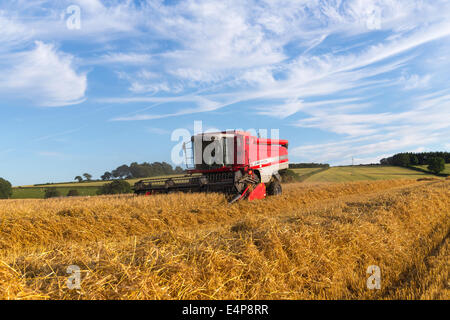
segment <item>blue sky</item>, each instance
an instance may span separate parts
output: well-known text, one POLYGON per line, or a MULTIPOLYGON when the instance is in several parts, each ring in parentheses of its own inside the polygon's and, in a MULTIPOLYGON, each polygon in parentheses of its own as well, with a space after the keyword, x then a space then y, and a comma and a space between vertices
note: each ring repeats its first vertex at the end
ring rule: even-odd
POLYGON ((280 137, 290 141, 290 160, 296 162, 326 162, 334 165, 356 163, 378 162, 380 158, 402 151, 450 150, 450 5, 449 1, 352 0, 346 1, 113 1, 81 0, 63 1, 19 0, 0 3, 0 175, 16 185, 73 180, 75 176, 89 171, 96 179, 106 171, 125 163, 149 161, 170 161, 170 153, 176 142, 171 141, 171 133, 178 128, 193 130, 194 121, 202 120, 204 129, 280 129, 280 137), (79 20, 74 19, 74 11, 68 9, 72 4, 80 9, 79 20))

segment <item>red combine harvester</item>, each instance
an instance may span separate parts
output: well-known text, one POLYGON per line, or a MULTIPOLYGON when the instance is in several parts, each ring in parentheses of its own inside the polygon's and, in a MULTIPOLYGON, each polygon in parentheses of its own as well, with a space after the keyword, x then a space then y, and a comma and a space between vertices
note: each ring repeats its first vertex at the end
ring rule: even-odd
POLYGON ((187 148, 185 143, 183 147, 187 163, 192 160, 192 168, 187 170, 187 175, 177 177, 145 179, 135 183, 134 190, 135 194, 147 195, 176 192, 217 192, 227 194, 230 198, 230 203, 243 199, 253 200, 262 199, 267 195, 279 195, 282 191, 279 170, 287 169, 289 165, 288 154, 288 140, 258 138, 247 132, 239 131, 224 131, 226 132, 205 133, 194 135, 191 139, 191 147, 187 148))

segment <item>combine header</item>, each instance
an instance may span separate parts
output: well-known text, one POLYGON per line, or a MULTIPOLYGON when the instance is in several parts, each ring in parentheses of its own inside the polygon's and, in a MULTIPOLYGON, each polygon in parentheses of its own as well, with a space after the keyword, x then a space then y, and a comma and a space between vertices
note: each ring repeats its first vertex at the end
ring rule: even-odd
POLYGON ((224 193, 230 197, 230 203, 244 199, 252 200, 265 198, 266 195, 278 195, 282 193, 281 178, 278 171, 289 167, 288 157, 288 140, 266 139, 256 137, 247 132, 239 131, 224 131, 226 132, 206 133, 199 134, 192 137, 190 147, 183 145, 184 152, 187 164, 191 160, 193 167, 187 170, 187 174, 183 176, 159 179, 145 179, 135 183, 134 192, 141 195, 149 195, 161 193, 182 192, 215 192, 224 193))

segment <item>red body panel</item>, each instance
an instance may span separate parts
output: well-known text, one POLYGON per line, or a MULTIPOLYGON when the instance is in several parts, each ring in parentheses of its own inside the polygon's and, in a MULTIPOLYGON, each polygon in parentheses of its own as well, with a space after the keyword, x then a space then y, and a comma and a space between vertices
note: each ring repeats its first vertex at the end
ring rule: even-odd
POLYGON ((264 199, 266 196, 266 188, 264 183, 261 183, 249 194, 248 199, 249 201, 258 200, 264 199))
MULTIPOLYGON (((188 170, 189 173, 204 173, 237 171, 243 168, 250 169, 255 169, 288 162, 288 140, 258 138, 247 132, 236 131, 233 132, 234 138, 234 144, 235 148, 234 153, 234 163, 225 165, 219 168, 209 169, 196 169, 188 170)), ((222 132, 216 134, 230 134, 230 132, 222 132)))

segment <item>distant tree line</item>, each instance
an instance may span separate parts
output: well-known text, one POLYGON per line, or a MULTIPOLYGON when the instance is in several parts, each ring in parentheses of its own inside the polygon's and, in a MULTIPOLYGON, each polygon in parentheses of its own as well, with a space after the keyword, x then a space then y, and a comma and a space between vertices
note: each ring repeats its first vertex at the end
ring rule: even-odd
POLYGON ((445 163, 450 163, 450 152, 422 152, 420 153, 402 153, 396 154, 391 157, 382 159, 380 160, 380 164, 385 165, 401 166, 405 167, 419 165, 429 165, 432 158, 443 158, 445 163))
MULTIPOLYGON (((102 181, 107 181, 115 179, 125 179, 142 178, 158 176, 166 175, 179 174, 185 172, 182 168, 178 166, 174 169, 171 165, 165 162, 156 162, 150 163, 146 162, 139 164, 136 162, 134 162, 129 165, 124 164, 111 171, 107 171, 100 177, 102 181)), ((81 176, 77 176, 73 179, 79 182, 88 181, 86 182, 92 181, 92 175, 85 173, 81 176)))
POLYGON ((289 166, 289 168, 294 168, 292 169, 299 168, 329 168, 330 166, 329 164, 313 163, 290 163, 289 166))
POLYGON ((165 162, 157 162, 149 163, 145 162, 140 164, 134 162, 129 165, 122 165, 118 167, 110 172, 105 172, 101 177, 102 180, 110 180, 114 178, 119 179, 126 179, 141 178, 166 175, 177 174, 183 173, 184 171, 181 167, 177 166, 175 169, 169 164, 165 162))

